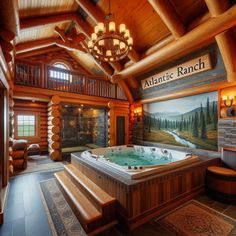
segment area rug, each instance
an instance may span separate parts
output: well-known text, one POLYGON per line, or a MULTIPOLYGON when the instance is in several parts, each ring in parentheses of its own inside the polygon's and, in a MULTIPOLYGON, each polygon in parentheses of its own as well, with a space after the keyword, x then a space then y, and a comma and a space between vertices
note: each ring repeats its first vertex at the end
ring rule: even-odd
POLYGON ((175 235, 188 236, 231 236, 236 235, 236 221, 227 216, 212 209, 194 200, 189 202, 175 210, 163 217, 155 220, 158 224, 163 226, 175 235))
POLYGON ((31 173, 38 172, 43 172, 47 171, 63 169, 64 167, 64 163, 62 162, 56 162, 52 161, 47 155, 42 156, 36 155, 34 156, 29 156, 28 159, 27 164, 27 168, 24 170, 14 171, 14 176, 19 175, 31 173))
MULTIPOLYGON (((71 209, 64 197, 57 185, 55 179, 52 179, 40 182, 41 194, 44 205, 52 232, 53 236, 83 236, 87 235, 83 229, 81 225, 71 209)), ((114 236, 122 236, 117 230, 113 228, 99 235, 107 236, 111 235, 114 236)))

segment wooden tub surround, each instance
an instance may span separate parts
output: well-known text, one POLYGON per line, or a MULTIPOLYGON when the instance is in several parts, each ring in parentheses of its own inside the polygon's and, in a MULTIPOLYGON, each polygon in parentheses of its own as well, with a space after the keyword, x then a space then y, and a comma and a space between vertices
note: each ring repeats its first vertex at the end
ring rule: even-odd
POLYGON ((77 213, 78 218, 82 221, 82 224, 88 232, 98 227, 103 222, 113 225, 114 221, 114 207, 116 207, 117 216, 120 222, 123 222, 131 230, 146 222, 152 218, 162 214, 172 209, 182 203, 192 198, 204 190, 205 179, 205 175, 207 167, 212 165, 219 166, 221 162, 219 158, 202 158, 198 161, 185 166, 180 167, 173 170, 160 173, 150 176, 135 180, 126 178, 115 173, 105 167, 102 167, 90 162, 85 158, 81 158, 79 152, 72 154, 72 164, 65 167, 65 170, 55 175, 58 181, 59 185, 72 207, 77 213), (86 210, 81 210, 83 201, 79 201, 79 197, 72 196, 78 196, 83 193, 88 199, 102 215, 102 220, 98 217, 94 208, 94 216, 88 216, 87 222, 84 215, 86 210), (114 203, 116 198, 117 204, 114 203), (106 209, 102 208, 106 205, 106 209), (106 221, 110 219, 110 223, 106 221), (88 221, 93 221, 92 224, 88 221))

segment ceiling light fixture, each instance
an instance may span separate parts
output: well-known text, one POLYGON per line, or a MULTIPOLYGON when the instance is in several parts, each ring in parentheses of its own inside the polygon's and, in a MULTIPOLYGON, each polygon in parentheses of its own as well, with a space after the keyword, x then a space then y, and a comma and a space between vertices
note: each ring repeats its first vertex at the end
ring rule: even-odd
POLYGON ((109 62, 113 62, 118 61, 124 58, 129 52, 132 48, 133 44, 133 39, 130 35, 130 32, 123 23, 119 25, 119 28, 116 28, 116 23, 115 25, 113 14, 111 14, 110 5, 110 0, 109 1, 109 12, 105 19, 105 23, 100 22, 94 27, 94 31, 91 35, 91 39, 88 43, 88 47, 93 56, 97 59, 102 61, 109 62))

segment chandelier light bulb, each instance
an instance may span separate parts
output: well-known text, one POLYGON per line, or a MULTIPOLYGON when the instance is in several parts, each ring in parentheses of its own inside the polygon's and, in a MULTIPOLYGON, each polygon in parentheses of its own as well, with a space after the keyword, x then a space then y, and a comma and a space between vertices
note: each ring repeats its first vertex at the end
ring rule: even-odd
POLYGON ((132 46, 133 44, 133 38, 131 36, 127 41, 129 46, 132 46))
POLYGON ((98 33, 104 33, 105 32, 105 28, 104 23, 100 22, 101 23, 98 23, 97 27, 98 25, 98 33))
POLYGON ((126 46, 124 42, 121 42, 120 45, 120 49, 123 50, 124 50, 126 46))
POLYGON ((97 39, 97 34, 96 33, 92 33, 91 38, 94 43, 97 39))
POLYGON ((100 33, 99 32, 99 26, 97 24, 94 28, 95 35, 96 34, 100 33))
POLYGON ((115 22, 109 22, 109 32, 115 32, 115 22))
POLYGON ((90 41, 88 43, 88 48, 91 49, 93 48, 93 43, 94 42, 90 41))
POLYGON ((125 39, 128 39, 130 36, 130 32, 127 28, 124 35, 125 39))
POLYGON ((104 46, 105 43, 104 40, 100 40, 98 43, 99 46, 104 46))
POLYGON ((126 30, 126 28, 125 24, 120 24, 119 29, 120 34, 124 34, 126 30))
POLYGON ((111 50, 107 50, 106 52, 106 56, 110 57, 112 55, 111 50))
POLYGON ((113 45, 116 46, 120 45, 119 44, 119 40, 118 39, 114 39, 113 41, 113 45))

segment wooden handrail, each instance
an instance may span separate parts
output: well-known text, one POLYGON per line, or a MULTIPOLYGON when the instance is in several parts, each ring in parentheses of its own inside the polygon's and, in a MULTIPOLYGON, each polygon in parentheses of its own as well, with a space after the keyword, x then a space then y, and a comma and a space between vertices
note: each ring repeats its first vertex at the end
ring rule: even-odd
POLYGON ((35 87, 65 92, 81 94, 95 96, 104 97, 116 99, 127 100, 127 99, 122 90, 117 84, 113 84, 105 78, 101 76, 93 76, 82 73, 75 71, 67 70, 50 65, 45 65, 41 63, 31 62, 24 60, 17 60, 15 66, 15 84, 19 85, 35 87))

